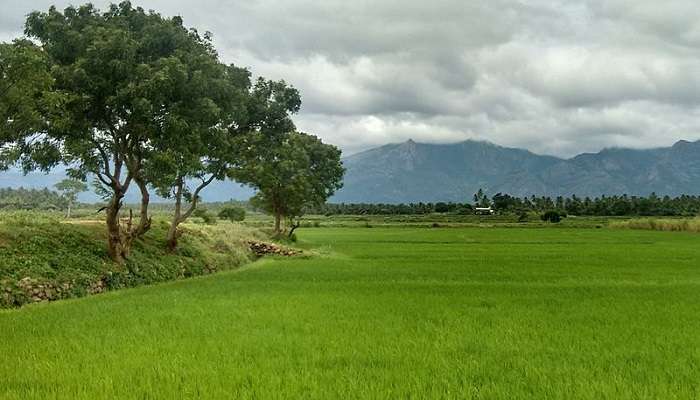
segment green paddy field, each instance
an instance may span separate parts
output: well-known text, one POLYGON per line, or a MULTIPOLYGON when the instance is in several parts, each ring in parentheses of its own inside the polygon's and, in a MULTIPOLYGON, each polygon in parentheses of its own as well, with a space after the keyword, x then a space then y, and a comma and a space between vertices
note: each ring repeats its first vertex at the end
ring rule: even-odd
POLYGON ((283 399, 379 398, 572 399, 695 399, 700 397, 700 236, 692 233, 572 228, 303 228, 298 231, 299 245, 307 249, 308 257, 266 258, 237 270, 192 279, 0 312, 0 399, 173 399, 180 398, 283 399))

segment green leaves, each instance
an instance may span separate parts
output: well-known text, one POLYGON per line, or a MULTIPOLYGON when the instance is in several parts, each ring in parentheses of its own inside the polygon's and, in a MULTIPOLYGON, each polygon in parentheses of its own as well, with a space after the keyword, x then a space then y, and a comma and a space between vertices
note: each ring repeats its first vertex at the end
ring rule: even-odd
POLYGON ((52 95, 49 91, 54 83, 49 71, 49 64, 45 54, 41 49, 29 41, 18 39, 11 43, 0 43, 0 113, 0 169, 5 169, 9 165, 22 160, 25 154, 34 152, 39 156, 36 161, 43 166, 52 165, 55 161, 52 153, 44 147, 47 143, 38 135, 46 129, 46 121, 43 115, 44 111, 54 105, 59 103, 59 96, 52 95))
POLYGON ((231 176, 240 182, 246 183, 258 190, 252 202, 257 206, 279 217, 293 218, 303 215, 305 207, 320 205, 337 190, 341 187, 344 170, 340 161, 341 151, 334 146, 325 144, 315 136, 298 132, 293 132, 278 136, 272 137, 261 134, 250 135, 243 145, 243 160, 240 166, 231 171, 231 176))

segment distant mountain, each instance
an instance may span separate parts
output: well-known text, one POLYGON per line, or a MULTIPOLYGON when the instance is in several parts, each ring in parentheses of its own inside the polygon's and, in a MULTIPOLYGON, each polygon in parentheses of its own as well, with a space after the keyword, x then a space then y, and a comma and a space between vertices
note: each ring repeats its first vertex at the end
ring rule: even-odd
MULTIPOLYGON (((538 155, 523 149, 502 147, 488 142, 470 140, 453 144, 422 144, 410 140, 399 144, 390 144, 346 157, 343 161, 347 170, 344 180, 344 187, 329 201, 334 202, 372 202, 394 203, 452 201, 470 201, 474 193, 481 188, 491 195, 501 192, 519 196, 542 195, 554 196, 561 195, 594 196, 620 194, 645 195, 655 192, 660 195, 700 194, 700 142, 679 141, 671 147, 642 150, 624 149, 606 149, 599 152, 582 154, 569 159, 538 155)), ((26 176, 15 170, 0 173, 0 187, 50 188, 65 177, 65 171, 58 169, 49 174, 33 173, 26 176)), ((234 182, 214 182, 202 193, 205 201, 245 200, 253 195, 253 191, 234 182)), ((86 202, 95 202, 100 200, 94 193, 84 193, 79 200, 86 202)), ((127 202, 138 201, 137 189, 127 195, 127 202)))
POLYGON ((555 196, 560 195, 596 196, 620 194, 647 195, 653 192, 662 195, 700 194, 700 142, 680 141, 671 147, 645 150, 621 149, 607 149, 595 154, 582 154, 569 159, 538 155, 523 149, 501 147, 491 143, 471 140, 453 144, 422 144, 410 140, 403 143, 386 145, 344 158, 343 162, 347 170, 343 188, 330 200, 334 202, 376 202, 393 203, 408 202, 469 201, 480 187, 492 195, 499 192, 520 196, 541 195, 555 196))

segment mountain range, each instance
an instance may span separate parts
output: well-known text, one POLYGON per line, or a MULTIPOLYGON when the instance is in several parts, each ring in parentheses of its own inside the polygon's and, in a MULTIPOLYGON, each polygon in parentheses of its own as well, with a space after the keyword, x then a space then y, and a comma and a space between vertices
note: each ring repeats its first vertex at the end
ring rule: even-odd
POLYGON ((670 147, 640 150, 617 148, 605 149, 597 153, 584 153, 568 159, 536 154, 526 150, 499 146, 488 142, 470 140, 452 144, 424 144, 410 140, 403 143, 386 145, 346 157, 344 161, 346 172, 343 188, 331 199, 335 202, 401 203, 406 202, 469 201, 480 188, 490 195, 500 192, 518 196, 542 195, 553 196, 563 195, 594 196, 622 194, 646 196, 654 192, 660 195, 700 194, 700 142, 679 141, 670 147))
MULTIPOLYGON (((581 197, 622 194, 647 196, 651 193, 675 196, 683 194, 700 195, 700 142, 679 141, 670 147, 640 150, 617 148, 605 149, 597 153, 584 153, 568 159, 536 154, 523 149, 503 147, 488 142, 471 140, 450 144, 424 144, 410 140, 402 143, 390 144, 345 157, 343 161, 346 168, 343 188, 331 198, 331 202, 397 203, 450 201, 467 202, 480 188, 490 195, 500 192, 518 196, 542 195, 553 196, 574 194, 581 197)), ((50 188, 65 177, 65 170, 58 169, 49 174, 31 173, 26 176, 15 170, 0 173, 0 187, 50 188)), ((205 201, 245 200, 252 195, 253 191, 234 182, 215 182, 202 193, 205 201)), ((91 202, 100 200, 94 193, 83 193, 80 201, 91 202)), ((127 196, 127 201, 138 201, 137 190, 127 196)))

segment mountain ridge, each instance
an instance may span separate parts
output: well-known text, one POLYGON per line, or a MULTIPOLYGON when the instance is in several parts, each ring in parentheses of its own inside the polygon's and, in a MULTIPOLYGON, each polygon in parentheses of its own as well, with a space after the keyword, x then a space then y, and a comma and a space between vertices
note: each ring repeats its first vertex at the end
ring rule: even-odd
POLYGON ((673 146, 644 149, 633 149, 617 147, 605 148, 596 153, 584 153, 568 158, 537 154, 525 149, 505 147, 485 141, 468 140, 450 144, 428 144, 409 141, 384 145, 345 157, 343 161, 347 169, 344 187, 330 200, 336 202, 375 202, 390 203, 432 201, 468 201, 480 187, 490 194, 501 192, 519 196, 542 195, 564 195, 595 196, 620 194, 647 195, 653 192, 663 195, 700 194, 700 141, 679 140, 673 146))
MULTIPOLYGON (((620 147, 605 148, 596 153, 583 153, 567 158, 538 154, 526 149, 501 146, 487 141, 468 140, 449 144, 435 144, 421 143, 410 140, 404 142, 387 144, 344 157, 343 162, 347 170, 343 187, 329 202, 405 203, 411 202, 470 201, 474 193, 481 188, 491 195, 500 192, 518 196, 545 195, 549 196, 570 195, 595 197, 603 195, 647 195, 654 192, 660 195, 700 195, 700 141, 679 140, 671 146, 645 149, 632 149, 620 147)), ((0 173, 0 187, 50 188, 65 177, 65 171, 58 169, 49 174, 31 173, 26 176, 16 170, 0 173)), ((214 183, 202 193, 205 201, 245 200, 253 194, 253 190, 230 181, 214 183)), ((81 195, 80 200, 86 202, 100 201, 96 194, 88 192, 81 195)), ((127 202, 138 202, 138 193, 128 193, 127 202)), ((168 201, 155 197, 153 201, 168 201)))

